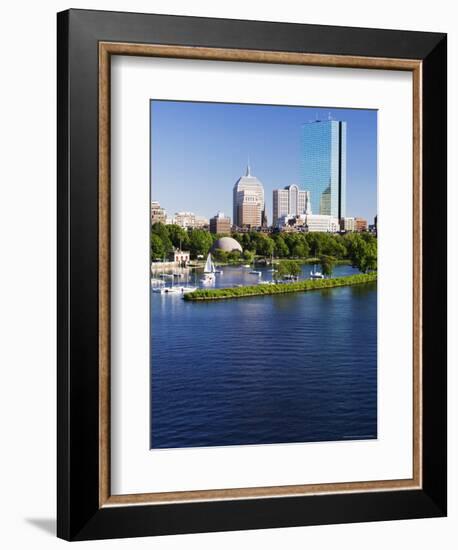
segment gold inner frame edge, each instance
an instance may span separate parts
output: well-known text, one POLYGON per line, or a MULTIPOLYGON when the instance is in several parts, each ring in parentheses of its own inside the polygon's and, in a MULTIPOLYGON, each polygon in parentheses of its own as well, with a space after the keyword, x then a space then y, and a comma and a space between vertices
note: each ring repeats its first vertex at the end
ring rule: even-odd
POLYGON ((422 367, 421 363, 422 317, 421 295, 422 273, 421 219, 422 213, 421 193, 422 185, 421 145, 422 139, 422 64, 420 60, 270 51, 109 42, 99 42, 99 193, 99 439, 99 507, 129 505, 153 504, 300 496, 322 494, 404 490, 413 490, 422 488, 422 367), (413 78, 413 326, 413 475, 412 479, 376 480, 371 481, 240 488, 111 495, 110 486, 110 319, 110 123, 111 55, 138 56, 298 65, 332 67, 411 71, 413 78))

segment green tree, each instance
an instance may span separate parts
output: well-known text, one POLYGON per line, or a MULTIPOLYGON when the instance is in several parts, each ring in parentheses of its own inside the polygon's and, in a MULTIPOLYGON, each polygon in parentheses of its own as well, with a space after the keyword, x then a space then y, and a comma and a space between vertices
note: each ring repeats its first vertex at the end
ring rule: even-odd
POLYGON ((302 236, 300 236, 301 238, 299 239, 293 244, 292 249, 292 256, 295 257, 301 258, 305 258, 309 257, 310 249, 308 244, 302 236))
POLYGON ((191 254, 194 258, 200 255, 206 255, 209 251, 213 243, 212 237, 209 232, 204 230, 198 229, 193 229, 189 235, 189 246, 191 254))
POLYGON ((228 253, 228 260, 232 262, 239 262, 242 254, 237 250, 232 250, 232 251, 228 253))
POLYGON ((357 266, 361 272, 365 273, 377 270, 377 241, 375 240, 372 242, 365 242, 363 254, 358 258, 357 266))
POLYGON ((169 238, 175 248, 180 248, 180 245, 182 250, 187 250, 189 243, 189 239, 187 231, 181 227, 175 224, 171 224, 166 226, 169 238))
POLYGON ((333 256, 327 255, 321 255, 320 260, 321 270, 324 275, 328 275, 328 276, 332 275, 332 273, 334 269, 336 264, 336 260, 333 256))
POLYGON ((261 233, 257 233, 254 239, 255 249, 257 254, 261 256, 270 257, 273 253, 275 246, 273 239, 261 233))
POLYGON ((244 250, 242 256, 245 261, 250 264, 254 261, 255 255, 251 250, 244 250))
POLYGON ((347 237, 347 245, 348 255, 353 267, 358 268, 361 272, 366 273, 370 271, 375 271, 377 268, 377 239, 372 235, 368 233, 361 234, 357 233, 353 233, 347 237))
POLYGON ((282 280, 288 273, 287 269, 285 265, 285 262, 281 261, 276 267, 276 269, 273 276, 275 280, 282 280))
POLYGON ((162 260, 165 254, 165 250, 163 242, 161 238, 157 234, 151 233, 150 237, 151 251, 151 259, 154 260, 160 259, 162 260))
POLYGON ((342 242, 340 235, 335 235, 326 234, 322 237, 321 246, 321 255, 332 256, 336 258, 344 258, 347 251, 345 247, 342 242))
POLYGON ((285 278, 285 276, 298 276, 301 272, 301 265, 299 262, 291 260, 284 260, 278 264, 276 270, 275 275, 275 279, 278 280, 285 278))
POLYGON ((283 237, 281 234, 277 234, 274 239, 275 245, 274 250, 275 256, 281 258, 288 257, 289 253, 289 249, 285 242, 283 237))
POLYGON ((228 260, 228 252, 218 249, 216 249, 213 253, 213 255, 216 261, 223 263, 226 263, 228 260))
POLYGON ((173 247, 172 241, 170 240, 167 227, 165 224, 159 222, 152 225, 151 230, 151 234, 153 234, 160 238, 163 244, 164 250, 163 254, 168 255, 172 251, 173 247))
POLYGON ((289 256, 299 258, 305 258, 309 255, 310 249, 308 243, 305 239, 304 234, 294 233, 288 233, 284 235, 284 240, 289 250, 289 256))
POLYGON ((251 233, 232 233, 232 238, 234 238, 242 246, 243 250, 253 250, 253 252, 255 248, 251 238, 251 233))
POLYGON ((289 274, 293 276, 299 276, 302 270, 301 265, 299 262, 295 261, 288 261, 287 264, 287 268, 289 272, 289 274))
POLYGON ((307 233, 305 238, 308 245, 309 245, 310 253, 312 257, 318 257, 322 252, 323 247, 325 243, 326 238, 326 234, 319 232, 310 232, 312 233, 307 233))

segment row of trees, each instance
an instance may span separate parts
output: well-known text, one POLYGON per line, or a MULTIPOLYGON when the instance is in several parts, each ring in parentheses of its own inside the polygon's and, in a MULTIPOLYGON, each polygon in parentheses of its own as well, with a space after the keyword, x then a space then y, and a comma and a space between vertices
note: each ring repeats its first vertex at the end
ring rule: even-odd
MULTIPOLYGON (((219 250, 215 255, 216 259, 221 262, 236 262, 242 260, 250 264, 256 256, 268 259, 273 256, 280 259, 301 260, 312 258, 319 258, 323 273, 331 274, 337 260, 349 260, 353 266, 365 273, 377 270, 377 240, 375 236, 369 233, 348 233, 344 235, 317 232, 307 233, 280 233, 268 235, 263 233, 251 232, 248 233, 235 233, 231 236, 240 243, 243 249, 243 255, 236 251, 228 253, 219 250)), ((186 230, 176 225, 168 225, 157 223, 152 226, 151 235, 151 256, 154 261, 168 256, 174 247, 189 250, 193 259, 200 255, 207 255, 215 240, 221 236, 212 234, 205 230, 198 229, 186 230)))
POLYGON ((191 257, 195 258, 199 255, 204 255, 208 253, 214 241, 213 235, 207 231, 199 229, 195 229, 188 231, 177 225, 172 224, 168 225, 161 223, 154 223, 151 229, 151 256, 152 260, 161 260, 169 255, 175 247, 190 251, 191 257))

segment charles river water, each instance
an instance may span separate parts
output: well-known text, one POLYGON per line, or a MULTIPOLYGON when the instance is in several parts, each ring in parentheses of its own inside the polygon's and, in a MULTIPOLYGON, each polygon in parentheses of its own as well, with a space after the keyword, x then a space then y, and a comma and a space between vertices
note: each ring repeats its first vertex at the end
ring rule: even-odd
MULTIPOLYGON (((272 296, 264 296, 209 302, 185 302, 180 295, 151 294, 151 448, 168 448, 309 442, 377 438, 377 284, 370 284, 272 296)), ((216 276, 215 288, 256 283, 260 277, 249 273, 250 269, 241 267, 223 267, 223 273, 216 276)), ((359 271, 347 265, 336 266, 333 276, 355 274, 359 271)), ((261 267, 261 280, 270 280, 273 274, 261 267)), ((309 278, 312 267, 304 264, 302 278, 309 278)))

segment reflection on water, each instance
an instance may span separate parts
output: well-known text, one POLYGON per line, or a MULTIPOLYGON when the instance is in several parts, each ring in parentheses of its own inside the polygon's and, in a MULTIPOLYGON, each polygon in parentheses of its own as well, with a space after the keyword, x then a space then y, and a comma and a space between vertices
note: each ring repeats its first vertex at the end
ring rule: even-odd
MULTIPOLYGON (((163 281, 167 286, 180 285, 190 285, 202 288, 217 288, 230 287, 238 285, 255 285, 262 281, 272 281, 274 277, 274 273, 269 268, 256 266, 256 270, 261 272, 261 276, 250 273, 253 267, 231 266, 222 266, 219 273, 215 276, 215 282, 209 285, 201 283, 202 274, 202 270, 186 269, 174 269, 170 268, 166 270, 157 269, 152 276, 155 281, 163 281), (175 273, 181 277, 172 276, 175 273)), ((358 270, 348 265, 337 265, 332 276, 336 277, 357 274, 358 270)), ((310 278, 310 274, 313 269, 313 265, 305 264, 302 267, 301 279, 306 279, 310 278)))
MULTIPOLYGON (((207 303, 186 302, 179 297, 151 293, 151 447, 158 448, 302 442, 376 438, 377 434, 377 316, 377 300, 376 283, 284 295, 256 297, 207 303)), ((230 286, 236 284, 253 284, 259 277, 248 273, 249 269, 224 267, 223 274, 217 276, 216 286, 230 286)), ((334 276, 356 273, 350 266, 338 266, 334 276)), ((264 268, 262 278, 267 281, 272 275, 264 268)), ((308 275, 311 266, 304 266, 304 275, 308 275)))

